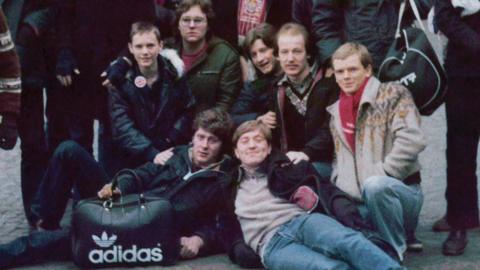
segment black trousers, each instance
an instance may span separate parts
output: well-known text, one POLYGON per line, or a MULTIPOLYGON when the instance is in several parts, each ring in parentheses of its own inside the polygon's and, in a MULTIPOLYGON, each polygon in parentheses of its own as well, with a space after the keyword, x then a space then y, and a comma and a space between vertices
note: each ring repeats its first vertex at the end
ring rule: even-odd
POLYGON ((453 228, 462 229, 466 229, 480 225, 479 224, 478 195, 477 186, 476 167, 477 153, 480 131, 480 74, 479 77, 450 77, 448 83, 448 90, 446 102, 447 132, 447 148, 446 152, 447 164, 447 187, 446 191, 447 207, 447 219, 449 223, 453 228))
POLYGON ((65 141, 58 146, 49 162, 46 172, 32 204, 32 213, 38 218, 43 220, 42 226, 49 229, 57 229, 62 218, 68 201, 70 197, 72 188, 74 188, 76 195, 81 199, 91 197, 95 197, 98 191, 109 181, 109 177, 97 161, 84 148, 74 141, 65 141))

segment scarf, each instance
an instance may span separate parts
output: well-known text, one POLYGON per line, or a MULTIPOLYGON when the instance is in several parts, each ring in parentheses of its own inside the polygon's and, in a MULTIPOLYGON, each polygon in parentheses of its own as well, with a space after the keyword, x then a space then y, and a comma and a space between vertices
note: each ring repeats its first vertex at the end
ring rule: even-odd
POLYGON ((341 90, 339 101, 339 106, 340 118, 343 132, 350 147, 353 153, 355 153, 355 129, 358 110, 363 92, 367 83, 370 78, 366 78, 363 83, 357 91, 352 95, 348 95, 341 90))

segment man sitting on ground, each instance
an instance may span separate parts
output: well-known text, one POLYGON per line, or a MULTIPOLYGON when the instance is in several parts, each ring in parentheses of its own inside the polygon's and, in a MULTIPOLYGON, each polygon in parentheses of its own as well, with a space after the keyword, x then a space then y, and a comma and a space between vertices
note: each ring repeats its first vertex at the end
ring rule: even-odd
POLYGON ((396 250, 401 260, 408 244, 411 249, 421 250, 421 244, 414 235, 423 201, 423 195, 421 189, 418 155, 425 147, 425 140, 420 125, 421 119, 409 90, 398 83, 382 83, 372 75, 372 58, 364 45, 353 43, 346 43, 336 50, 331 58, 336 80, 341 89, 340 100, 326 109, 331 114, 330 127, 335 147, 336 162, 332 179, 336 186, 360 201, 359 207, 364 216, 396 250))
MULTIPOLYGON (((238 172, 238 186, 235 198, 235 211, 241 226, 246 243, 259 254, 265 267, 269 269, 377 269, 403 269, 399 264, 366 238, 359 232, 344 226, 331 217, 340 217, 347 204, 351 203, 346 195, 317 173, 310 163, 303 161, 294 164, 283 154, 272 151, 270 129, 259 121, 247 121, 238 127, 233 137, 235 155, 241 162, 238 172), (312 185, 317 193, 312 192, 312 185)), ((356 211, 347 213, 343 219, 362 219, 356 211)))
MULTIPOLYGON (((179 223, 175 224, 179 231, 181 248, 180 254, 181 258, 192 258, 221 251, 228 251, 239 265, 248 260, 255 260, 256 256, 250 249, 242 248, 242 240, 234 239, 230 247, 235 250, 223 250, 224 246, 220 245, 222 236, 215 222, 217 215, 225 205, 224 192, 230 189, 231 179, 227 173, 233 166, 230 158, 224 154, 230 136, 232 124, 228 114, 218 109, 212 109, 199 113, 194 122, 194 133, 191 145, 178 146, 173 149, 173 155, 163 166, 150 162, 134 170, 140 178, 147 194, 163 195, 185 181, 191 182, 183 187, 182 191, 172 197, 171 201, 179 223)), ((40 227, 51 230, 34 232, 28 236, 23 236, 9 243, 0 245, 0 268, 12 267, 49 259, 69 259, 70 253, 69 228, 60 229, 60 223, 72 186, 82 198, 94 197, 109 198, 112 194, 107 174, 88 152, 75 142, 68 141, 61 144, 56 150, 50 162, 47 173, 43 181, 37 212, 40 220, 40 227)), ((123 194, 131 193, 134 188, 134 180, 123 176, 118 191, 123 194)))

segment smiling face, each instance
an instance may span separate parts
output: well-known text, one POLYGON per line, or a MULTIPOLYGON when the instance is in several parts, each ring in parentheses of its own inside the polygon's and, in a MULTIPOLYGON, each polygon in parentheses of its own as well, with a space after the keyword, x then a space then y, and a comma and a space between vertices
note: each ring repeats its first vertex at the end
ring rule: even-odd
POLYGON ((210 165, 217 161, 219 157, 221 151, 222 145, 222 141, 216 136, 212 133, 207 131, 200 127, 193 136, 192 143, 193 143, 192 150, 192 160, 195 165, 202 168, 210 165))
POLYGON ((359 54, 353 54, 344 59, 334 59, 332 63, 335 75, 336 81, 343 92, 349 95, 351 95, 358 91, 365 81, 365 79, 370 77, 372 74, 372 68, 370 65, 365 68, 361 63, 359 54))
POLYGON ((268 74, 272 72, 277 64, 277 61, 274 56, 274 49, 266 46, 262 39, 256 39, 250 47, 249 53, 253 63, 260 72, 264 74, 268 74))
POLYGON ((133 55, 140 69, 141 70, 148 69, 152 67, 157 64, 157 58, 162 48, 162 44, 157 38, 154 32, 150 31, 151 32, 144 32, 138 33, 133 36, 131 41, 128 45, 130 51, 133 55))
POLYGON ((235 147, 235 154, 237 158, 241 161, 242 166, 248 169, 253 170, 259 167, 262 162, 267 158, 271 151, 271 146, 268 142, 264 135, 259 129, 255 129, 255 130, 247 132, 241 135, 238 140, 235 147))
POLYGON ((304 39, 302 35, 293 35, 286 33, 278 36, 278 56, 280 63, 282 69, 289 78, 290 80, 298 82, 302 81, 308 74, 310 69, 309 68, 306 48, 304 39))
POLYGON ((188 11, 184 12, 181 16, 178 23, 179 23, 178 28, 183 41, 189 43, 198 43, 202 42, 206 39, 206 35, 208 28, 207 16, 201 9, 200 5, 196 5, 191 7, 188 11))

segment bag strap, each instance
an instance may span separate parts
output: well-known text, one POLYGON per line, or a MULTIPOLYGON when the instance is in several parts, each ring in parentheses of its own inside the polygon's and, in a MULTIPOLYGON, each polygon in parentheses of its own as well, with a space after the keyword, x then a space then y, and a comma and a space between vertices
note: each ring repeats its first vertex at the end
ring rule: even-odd
POLYGON ((116 175, 114 177, 112 183, 112 192, 118 187, 119 179, 120 181, 120 176, 126 174, 132 175, 135 180, 140 194, 142 194, 144 193, 144 189, 143 184, 140 178, 135 171, 134 171, 130 169, 123 169, 119 171, 118 171, 116 175))
MULTIPOLYGON (((406 0, 405 0, 400 3, 399 11, 398 22, 395 34, 395 38, 400 38, 401 24, 405 10, 406 0)), ((415 2, 415 0, 408 0, 412 11, 418 24, 423 31, 426 32, 426 30, 421 20, 419 12, 415 2)))

